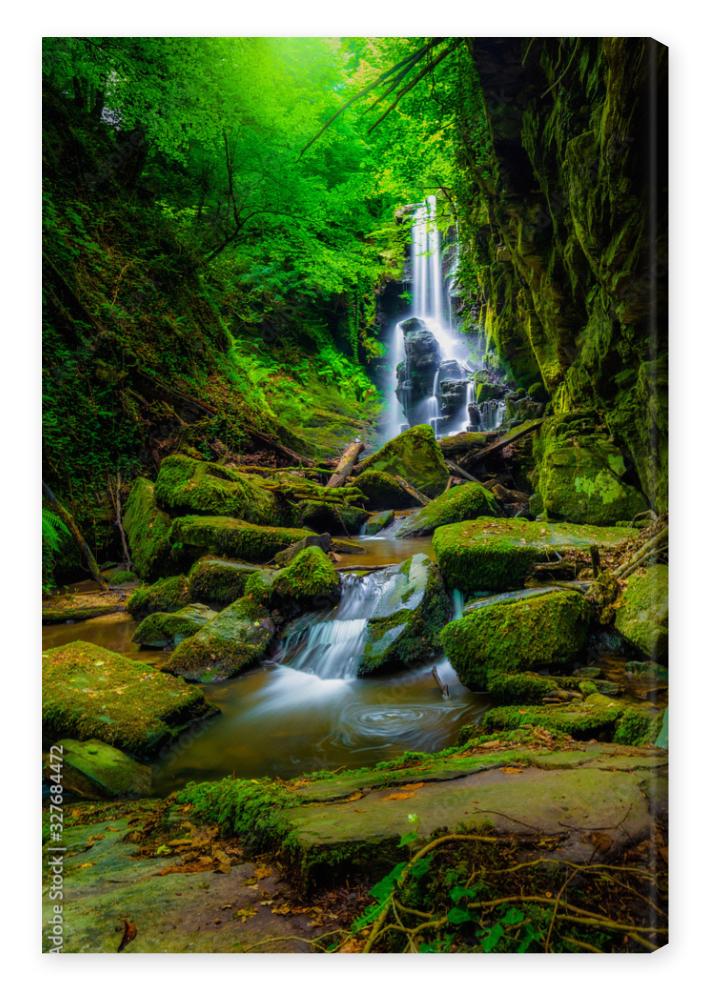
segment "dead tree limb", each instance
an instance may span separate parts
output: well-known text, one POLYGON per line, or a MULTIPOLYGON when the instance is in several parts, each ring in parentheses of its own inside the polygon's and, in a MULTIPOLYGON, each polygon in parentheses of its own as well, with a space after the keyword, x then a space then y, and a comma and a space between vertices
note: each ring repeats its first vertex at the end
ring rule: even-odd
POLYGON ((48 485, 42 480, 42 490, 47 501, 64 523, 74 539, 86 561, 88 569, 92 577, 99 585, 102 590, 109 590, 109 584, 102 575, 96 560, 73 517, 66 507, 61 503, 48 485))
POLYGON ((122 486, 120 472, 117 472, 115 482, 109 477, 108 483, 108 491, 115 516, 115 524, 119 532, 124 559, 127 569, 132 569, 132 562, 129 548, 122 520, 122 514, 121 491, 122 486))
POLYGON ((364 446, 363 442, 357 439, 347 446, 326 485, 328 487, 339 487, 343 485, 350 474, 364 446))

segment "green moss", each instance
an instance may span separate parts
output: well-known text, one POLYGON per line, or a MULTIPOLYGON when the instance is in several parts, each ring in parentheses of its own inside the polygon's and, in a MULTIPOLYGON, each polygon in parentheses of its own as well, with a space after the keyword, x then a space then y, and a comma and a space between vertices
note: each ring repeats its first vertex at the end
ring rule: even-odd
MULTIPOLYGON (((150 768, 133 760, 123 752, 98 740, 80 741, 61 737, 57 742, 63 746, 63 764, 62 783, 65 789, 83 798, 110 798, 148 796, 151 788, 151 772, 150 768)), ((48 783, 53 783, 53 774, 47 772, 48 783)))
POLYGON ((335 535, 348 535, 357 533, 367 517, 367 513, 364 509, 356 507, 315 500, 300 501, 296 506, 294 514, 297 523, 311 529, 316 532, 325 532, 335 535))
POLYGON ((129 597, 126 608, 135 619, 141 619, 148 615, 158 612, 174 612, 188 604, 190 600, 190 588, 188 578, 182 575, 161 579, 150 585, 145 585, 138 588, 129 597))
POLYGON ((433 537, 433 547, 447 586, 461 590, 466 596, 482 591, 501 591, 521 586, 535 563, 555 558, 556 553, 566 556, 582 555, 593 545, 603 549, 623 544, 636 533, 633 529, 525 521, 520 519, 480 518, 436 528, 433 537))
POLYGON ((410 507, 412 503, 412 498, 399 484, 393 474, 372 468, 368 468, 355 478, 354 483, 366 498, 366 507, 370 510, 380 510, 386 508, 400 509, 410 507))
POLYGON ((646 709, 628 708, 623 714, 615 728, 614 739, 617 742, 637 746, 654 744, 658 737, 663 723, 663 712, 650 708, 646 709))
POLYGON ((193 720, 211 712, 201 691, 144 663, 139 663, 91 643, 77 641, 44 652, 42 660, 43 737, 50 744, 63 736, 83 740, 98 739, 140 758, 149 757, 174 738, 193 720))
POLYGON ((188 515, 174 519, 170 537, 174 545, 179 545, 195 556, 207 554, 228 556, 256 563, 266 563, 278 552, 294 542, 311 536, 312 532, 297 528, 284 528, 259 526, 228 517, 188 515))
POLYGON ((196 784, 190 783, 176 795, 178 803, 191 805, 195 816, 206 823, 218 825, 224 833, 237 836, 250 850, 281 849, 286 846, 291 827, 285 814, 294 801, 294 797, 280 785, 268 779, 246 781, 227 778, 220 781, 196 784))
POLYGON ((134 482, 127 500, 123 516, 123 523, 131 553, 132 560, 139 577, 145 580, 153 580, 174 568, 175 562, 170 536, 172 519, 157 507, 154 484, 140 476, 134 482))
POLYGON ((189 591, 192 600, 217 605, 227 605, 243 596, 246 580, 258 569, 255 565, 222 558, 206 556, 195 562, 189 573, 189 591))
POLYGON ((588 625, 587 606, 582 597, 575 592, 559 591, 532 598, 483 606, 448 624, 441 633, 443 648, 464 684, 474 688, 487 688, 489 674, 496 672, 515 672, 567 663, 579 654, 585 642, 588 625))
POLYGON ((613 734, 616 723, 623 713, 623 707, 615 703, 601 704, 592 704, 590 699, 585 702, 562 706, 500 706, 487 711, 482 720, 481 726, 489 732, 495 732, 516 730, 523 726, 533 726, 569 735, 577 739, 609 739, 613 734))
MULTIPOLYGON (((378 451, 365 459, 361 465, 362 471, 369 469, 402 476, 407 481, 429 497, 435 497, 443 491, 448 480, 449 474, 442 452, 431 427, 427 425, 418 425, 391 440, 378 451)), ((389 502, 385 506, 393 506, 389 502)))
POLYGON ((265 653, 274 632, 274 625, 262 605, 245 595, 219 613, 194 635, 180 643, 168 662, 167 669, 185 679, 205 683, 221 681, 237 675, 256 663, 265 653))
POLYGON ((438 566, 421 554, 417 554, 399 567, 392 588, 387 591, 389 601, 369 619, 363 656, 358 672, 360 676, 404 668, 431 659, 441 652, 439 632, 450 616, 450 601, 444 589, 438 566))
POLYGON ((256 571, 249 575, 244 586, 244 597, 248 598, 256 603, 266 607, 270 606, 273 584, 277 571, 266 568, 256 570, 256 571))
POLYGON ((615 627, 625 638, 649 657, 661 661, 666 661, 668 650, 668 590, 669 574, 667 565, 657 564, 646 568, 641 568, 630 576, 616 612, 615 627))
POLYGON ((367 520, 363 528, 363 533, 368 536, 378 535, 383 530, 391 524, 394 519, 394 510, 385 510, 371 515, 367 520))
POLYGON ((260 485, 258 477, 250 477, 233 469, 210 462, 200 461, 181 455, 171 455, 161 463, 155 486, 155 496, 162 508, 177 514, 215 514, 247 519, 250 523, 272 525, 281 523, 282 514, 277 497, 260 485))
POLYGON ((499 514, 499 507, 492 493, 477 483, 465 483, 451 489, 405 519, 396 532, 398 537, 405 537, 432 534, 435 529, 443 525, 472 519, 482 516, 494 516, 499 514))
POLYGON ((196 633, 216 614, 204 605, 196 604, 187 606, 176 612, 169 613, 157 612, 149 615, 140 623, 133 636, 133 642, 144 647, 161 649, 176 646, 186 638, 196 633))
POLYGON ((299 552, 288 566, 277 573, 273 581, 270 599, 272 603, 281 607, 298 607, 301 611, 335 604, 339 600, 341 588, 339 575, 327 555, 318 546, 310 546, 299 552))
POLYGON ((530 672, 511 673, 503 670, 497 670, 487 673, 486 680, 487 689, 496 702, 502 704, 532 704, 556 693, 558 689, 556 682, 553 678, 530 672))

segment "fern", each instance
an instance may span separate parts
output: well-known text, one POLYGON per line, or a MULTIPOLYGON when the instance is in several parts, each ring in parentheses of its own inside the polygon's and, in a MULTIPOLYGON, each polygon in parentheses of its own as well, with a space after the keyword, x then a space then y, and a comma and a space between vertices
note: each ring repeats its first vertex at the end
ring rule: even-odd
POLYGON ((65 542, 71 537, 67 527, 59 516, 50 509, 42 507, 42 588, 45 593, 54 587, 54 570, 58 556, 65 542))

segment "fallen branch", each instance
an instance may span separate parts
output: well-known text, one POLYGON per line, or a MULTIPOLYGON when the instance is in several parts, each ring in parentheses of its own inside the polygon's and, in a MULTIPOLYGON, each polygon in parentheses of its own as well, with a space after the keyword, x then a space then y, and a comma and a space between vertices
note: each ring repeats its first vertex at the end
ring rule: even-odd
POLYGON ((669 531, 668 526, 665 525, 638 549, 630 557, 625 563, 615 570, 615 576, 619 579, 623 579, 640 566, 651 558, 659 554, 667 548, 669 531))
POLYGON ((424 506, 431 502, 431 498, 426 495, 417 489, 400 475, 393 476, 400 488, 419 504, 424 506))
POLYGON ((469 482, 480 483, 480 480, 473 476, 452 460, 447 459, 446 464, 449 470, 459 477, 469 482))
POLYGON ((330 477, 326 485, 328 487, 339 487, 343 485, 350 474, 364 446, 363 442, 358 439, 348 445, 343 453, 334 471, 330 477))
POLYGON ((121 479, 120 472, 117 472, 115 482, 109 477, 107 486, 109 495, 115 516, 115 523, 120 535, 125 564, 127 569, 132 569, 132 563, 128 544, 122 520, 121 487, 121 479))
POLYGON ((517 441, 528 434, 538 429, 544 421, 542 417, 523 424, 504 435, 494 443, 485 447, 479 451, 469 452, 465 457, 461 459, 461 464, 474 466, 502 449, 512 443, 517 441))
POLYGON ((109 590, 109 584, 102 575, 96 560, 73 517, 67 509, 58 499, 52 490, 43 480, 42 485, 43 493, 48 502, 67 527, 85 559, 90 573, 93 578, 99 585, 102 590, 109 590))

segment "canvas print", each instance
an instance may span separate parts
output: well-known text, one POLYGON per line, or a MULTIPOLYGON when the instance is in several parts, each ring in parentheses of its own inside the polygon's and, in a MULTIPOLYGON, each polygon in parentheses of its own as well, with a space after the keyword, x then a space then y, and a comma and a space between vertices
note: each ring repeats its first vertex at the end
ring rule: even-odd
POLYGON ((666 46, 650 38, 296 37, 50 37, 43 44, 43 391, 42 598, 43 951, 51 953, 649 953, 667 942, 668 588, 666 46))

